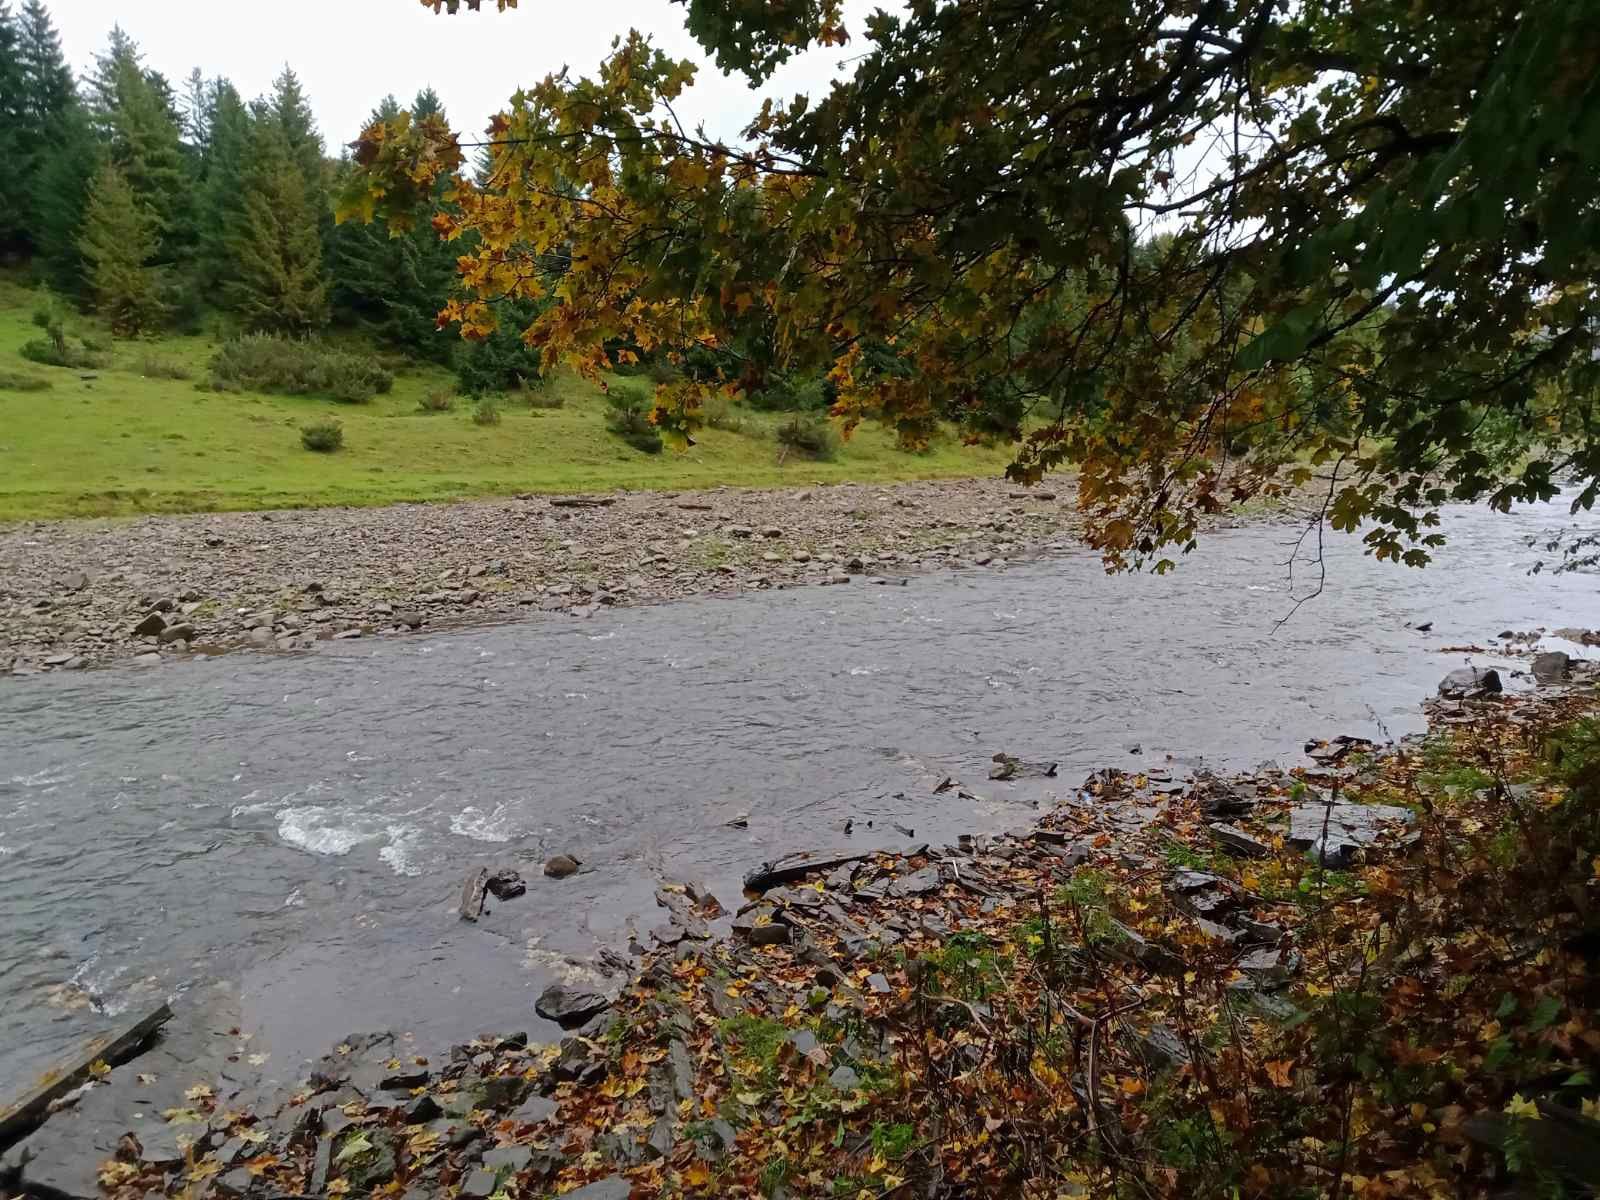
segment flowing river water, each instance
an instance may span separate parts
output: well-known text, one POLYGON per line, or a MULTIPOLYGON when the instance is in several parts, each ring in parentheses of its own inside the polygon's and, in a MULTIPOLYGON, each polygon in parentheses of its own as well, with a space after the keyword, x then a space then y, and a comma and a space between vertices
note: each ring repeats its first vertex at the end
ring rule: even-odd
MULTIPOLYGON (((1025 826, 1038 804, 1100 766, 1298 763, 1306 737, 1399 735, 1421 727, 1419 701, 1469 656, 1440 649, 1489 639, 1501 630, 1600 624, 1595 576, 1529 576, 1526 536, 1571 523, 1562 504, 1502 516, 1471 509, 1448 514, 1449 545, 1426 571, 1374 563, 1353 538, 1330 537, 1326 590, 1291 617, 1285 562, 1294 531, 1260 524, 1214 534, 1171 576, 1106 577, 1092 553, 1069 554, 997 572, 940 573, 893 586, 853 584, 604 612, 588 622, 560 617, 423 637, 342 643, 300 656, 247 655, 9 681, 0 697, 0 1100, 110 1016, 167 997, 222 1005, 286 1067, 355 1029, 403 1028, 430 1045, 487 1030, 540 1029, 532 1001, 549 980, 663 922, 652 893, 661 880, 702 880, 729 903, 746 868, 796 848, 905 844, 896 823, 937 844, 960 833, 1025 826), (520 868, 530 889, 470 926, 455 914, 462 876, 476 864, 520 868), (1060 779, 1024 785, 988 783, 985 768, 997 750, 1061 761, 1060 779), (539 864, 556 850, 574 853, 588 869, 565 882, 543 878, 539 864), (979 801, 931 791, 947 773, 965 781, 979 801)), ((1480 653, 1474 663, 1526 666, 1480 653)))

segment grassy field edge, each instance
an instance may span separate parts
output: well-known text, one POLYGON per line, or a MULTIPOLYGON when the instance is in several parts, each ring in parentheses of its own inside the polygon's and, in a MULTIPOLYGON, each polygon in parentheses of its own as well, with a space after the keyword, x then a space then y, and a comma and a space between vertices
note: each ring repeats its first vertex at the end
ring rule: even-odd
POLYGON ((453 389, 453 375, 437 366, 402 365, 392 391, 365 404, 339 404, 325 399, 202 390, 216 339, 199 335, 112 342, 84 318, 73 324, 109 345, 112 362, 103 370, 81 371, 41 366, 23 359, 20 348, 39 334, 30 321, 35 295, 11 281, 0 281, 0 521, 452 501, 523 493, 692 489, 726 485, 750 488, 998 476, 1010 458, 1005 447, 973 448, 947 437, 924 453, 905 453, 887 428, 860 428, 831 462, 781 454, 772 432, 784 416, 734 408, 742 429, 704 429, 691 449, 650 455, 629 447, 605 429, 605 397, 599 386, 569 373, 551 379, 544 389, 561 407, 537 408, 506 397, 498 424, 474 424, 471 403, 460 399, 450 412, 423 412, 418 404, 426 395, 453 389), (344 449, 332 454, 315 454, 300 445, 299 426, 332 417, 344 426, 344 449))

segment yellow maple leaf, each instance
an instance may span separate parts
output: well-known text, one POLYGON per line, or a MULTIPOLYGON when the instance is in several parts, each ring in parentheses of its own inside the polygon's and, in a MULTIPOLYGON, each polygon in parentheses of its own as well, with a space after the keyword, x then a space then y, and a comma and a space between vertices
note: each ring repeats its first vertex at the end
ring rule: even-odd
POLYGON ((1524 1098, 1520 1093, 1516 1093, 1505 1106, 1504 1111, 1508 1115, 1534 1120, 1540 1119, 1540 1114, 1535 1103, 1524 1098))
POLYGON ((682 1175, 683 1182, 686 1186, 698 1188, 707 1186, 710 1182, 710 1169, 704 1162, 695 1162, 685 1169, 682 1175))
POLYGON ((112 1160, 105 1163, 100 1167, 97 1178, 102 1186, 111 1191, 138 1175, 138 1169, 134 1164, 112 1160))

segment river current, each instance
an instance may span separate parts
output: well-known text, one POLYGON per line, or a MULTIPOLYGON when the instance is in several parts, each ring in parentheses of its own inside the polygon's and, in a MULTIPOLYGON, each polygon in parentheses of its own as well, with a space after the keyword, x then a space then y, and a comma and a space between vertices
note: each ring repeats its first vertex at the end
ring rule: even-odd
POLYGON ((652 897, 661 880, 701 880, 730 902, 747 867, 795 848, 905 844, 897 824, 930 841, 1027 824, 1035 808, 1100 766, 1298 764, 1307 737, 1400 735, 1421 727, 1419 704, 1445 672, 1468 661, 1517 669, 1526 663, 1441 648, 1489 641, 1499 630, 1600 624, 1596 577, 1529 575, 1528 535, 1571 523, 1562 504, 1500 515, 1469 509, 1447 515, 1451 543, 1425 571, 1374 563, 1354 538, 1330 538, 1326 590, 1287 621, 1290 529, 1260 524, 1214 534, 1172 575, 1106 577, 1095 555, 1077 552, 1011 568, 694 601, 400 639, 331 644, 304 656, 248 655, 7 681, 0 692, 0 1098, 117 1013, 164 998, 222 1003, 286 1069, 353 1029, 400 1028, 431 1044, 487 1030, 539 1029, 532 1000, 554 975, 580 975, 600 948, 620 949, 664 920, 652 897), (471 926, 456 917, 461 878, 476 864, 519 868, 530 888, 471 926), (987 782, 989 757, 1000 751, 1061 762, 1059 780, 1018 785, 987 782), (563 882, 542 877, 539 863, 558 850, 576 855, 587 870, 563 882), (932 792, 944 775, 959 777, 980 800, 932 792))

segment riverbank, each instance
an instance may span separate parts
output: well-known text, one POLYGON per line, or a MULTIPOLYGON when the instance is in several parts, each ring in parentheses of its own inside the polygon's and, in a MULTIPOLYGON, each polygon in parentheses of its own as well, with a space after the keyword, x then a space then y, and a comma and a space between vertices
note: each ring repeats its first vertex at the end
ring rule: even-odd
MULTIPOLYGON (((503 1031, 440 1056, 394 1032, 347 1037, 282 1093, 249 1084, 245 1046, 221 1077, 143 1077, 133 1062, 37 1134, 22 1186, 39 1194, 94 1195, 86 1170, 111 1194, 510 1196, 955 1196, 1372 1194, 1482 1194, 1511 1182, 1592 1181, 1578 1147, 1593 1137, 1600 1045, 1591 858, 1600 848, 1600 704, 1591 677, 1518 694, 1428 703, 1431 732, 1386 749, 1348 738, 1308 745, 1311 767, 1179 779, 1162 770, 1098 772, 1025 831, 891 852, 823 853, 762 864, 724 908, 692 882, 660 887, 661 926, 623 982, 551 986, 536 1007, 568 1031, 547 1045, 534 1044, 510 1014, 503 1031), (183 1097, 158 1110, 160 1090, 183 1097)), ((998 757, 987 781, 947 780, 935 790, 982 786, 1051 768, 998 757)))
POLYGON ((0 527, 0 668, 18 674, 75 669, 128 658, 147 662, 238 649, 297 651, 330 639, 349 639, 509 619, 532 612, 590 614, 600 606, 896 577, 939 568, 990 567, 1074 544, 1078 520, 1070 491, 1020 490, 1000 480, 948 480, 881 485, 843 484, 774 490, 620 493, 586 497, 529 496, 495 501, 27 523, 0 527))

